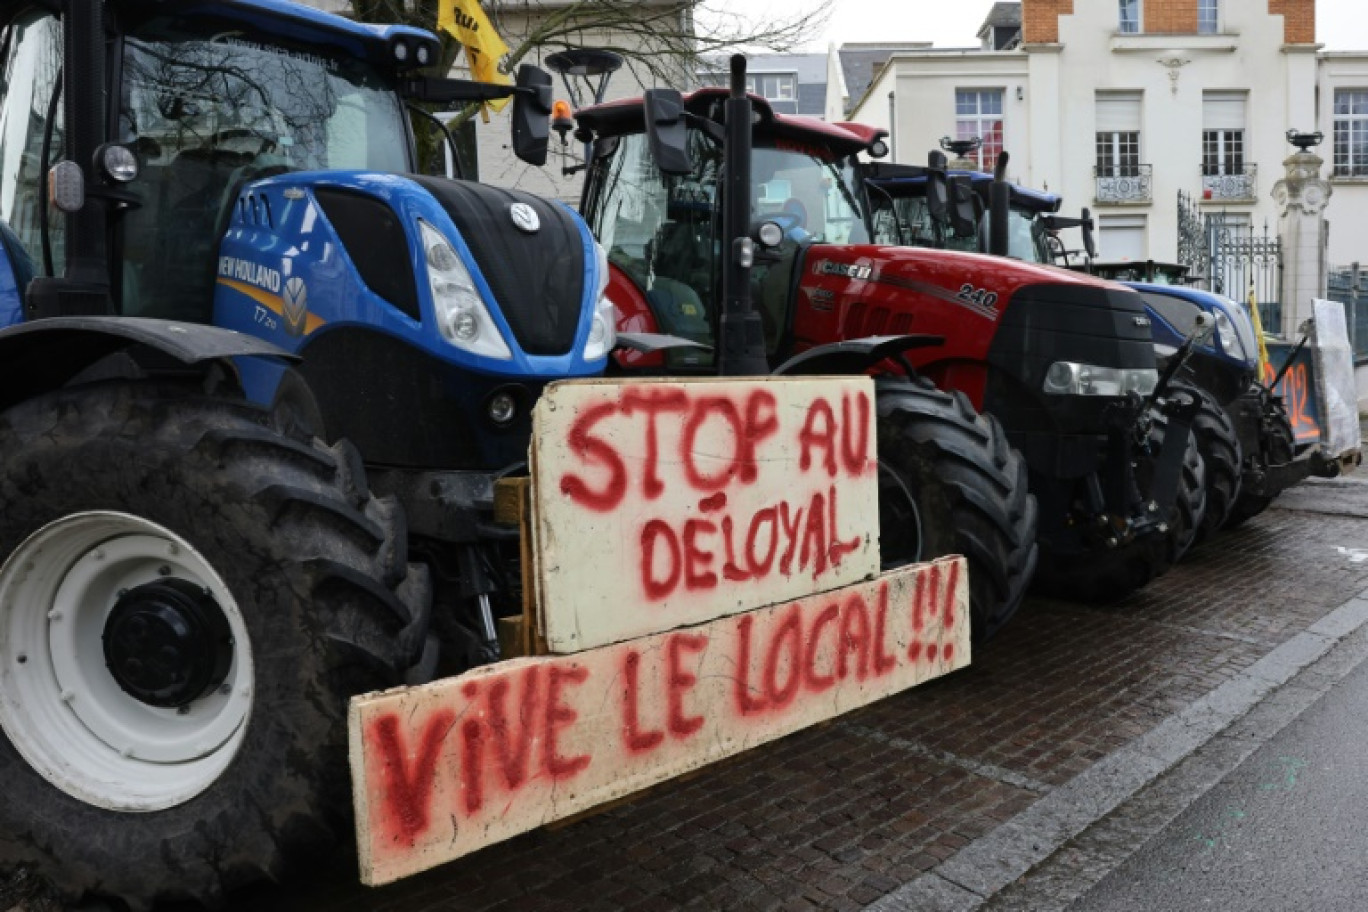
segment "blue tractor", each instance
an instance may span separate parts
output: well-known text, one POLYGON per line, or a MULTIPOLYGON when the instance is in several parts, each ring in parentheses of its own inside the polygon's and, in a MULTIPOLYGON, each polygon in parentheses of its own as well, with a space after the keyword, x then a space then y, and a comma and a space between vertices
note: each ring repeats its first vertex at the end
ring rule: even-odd
POLYGON ((116 895, 138 908, 166 897, 215 902, 232 886, 271 876, 349 836, 344 718, 349 695, 451 673, 496 658, 495 619, 519 607, 518 527, 497 523, 492 508, 497 480, 523 470, 533 402, 548 380, 601 374, 615 339, 604 254, 569 208, 519 192, 417 173, 411 104, 432 106, 514 96, 514 148, 530 162, 545 158, 550 76, 525 66, 512 87, 426 76, 439 51, 436 35, 412 27, 366 25, 283 0, 38 0, 0 4, 0 711, 0 872, 28 866, 69 894, 116 895))

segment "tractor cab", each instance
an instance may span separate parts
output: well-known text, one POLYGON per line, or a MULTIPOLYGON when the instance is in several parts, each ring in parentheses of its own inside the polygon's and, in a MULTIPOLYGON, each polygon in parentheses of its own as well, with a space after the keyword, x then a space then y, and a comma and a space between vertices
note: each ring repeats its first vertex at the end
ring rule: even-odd
MULTIPOLYGON (((210 321, 216 250, 238 187, 255 178, 294 170, 340 170, 413 171, 406 111, 397 93, 394 47, 403 39, 419 44, 417 32, 397 27, 376 37, 359 53, 305 11, 288 16, 267 8, 226 21, 220 6, 188 2, 174 7, 129 1, 108 11, 121 27, 106 49, 120 81, 109 95, 113 128, 104 134, 96 191, 112 214, 108 228, 109 294, 115 314, 210 321)), ((14 253, 34 263, 40 275, 62 276, 68 260, 67 226, 59 213, 48 212, 46 178, 52 166, 71 156, 59 86, 63 53, 61 20, 37 6, 9 23, 6 44, 6 102, 0 115, 1 218, 13 229, 14 253)), ((12 307, 5 322, 16 322, 19 315, 12 307)))
MULTIPOLYGON (((656 167, 639 104, 608 104, 578 112, 581 127, 593 131, 595 156, 585 191, 583 211, 592 231, 607 251, 609 259, 647 301, 660 331, 713 347, 719 318, 713 303, 722 299, 721 185, 725 181, 723 143, 697 120, 716 123, 727 93, 709 87, 685 97, 684 107, 698 118, 688 127, 685 142, 691 162, 690 173, 675 175, 656 167)), ((854 125, 831 125, 805 118, 776 118, 763 99, 751 98, 758 118, 753 137, 749 215, 751 226, 773 223, 776 243, 758 246, 751 274, 751 295, 763 323, 767 354, 778 354, 799 274, 817 245, 868 244, 869 236, 856 182, 854 155, 876 138, 873 129, 854 125)), ((669 351, 671 367, 706 369, 712 364, 711 353, 696 348, 669 351)))
MULTIPOLYGON (((438 61, 439 45, 433 33, 400 25, 338 27, 338 18, 300 4, 263 0, 227 4, 205 0, 167 4, 145 0, 118 0, 104 4, 105 33, 86 40, 105 62, 93 59, 76 74, 86 96, 105 100, 86 104, 72 130, 63 89, 63 20, 43 4, 31 4, 4 18, 2 106, 0 116, 0 220, 10 228, 3 251, 11 263, 28 263, 39 278, 70 279, 82 288, 63 287, 54 306, 28 299, 24 282, 18 290, 31 318, 80 312, 212 322, 219 245, 244 185, 261 178, 296 172, 404 174, 417 171, 407 100, 455 100, 457 81, 428 78, 420 70, 438 61), (90 298, 78 307, 70 300, 73 289, 90 298), (87 145, 96 163, 86 168, 87 145)), ((0 326, 19 322, 25 314, 13 299, 0 312, 0 326)), ((280 212, 261 212, 268 225, 280 212)))
MULTIPOLYGON (((993 175, 985 172, 941 169, 930 167, 874 163, 861 165, 861 183, 868 200, 871 232, 876 243, 903 246, 920 246, 976 252, 987 252, 993 175), (943 183, 945 203, 938 205, 937 183, 943 183)), ((1050 225, 1062 202, 1059 196, 1011 184, 1007 217, 1008 255, 1025 262, 1056 264, 1055 236, 1050 225)))

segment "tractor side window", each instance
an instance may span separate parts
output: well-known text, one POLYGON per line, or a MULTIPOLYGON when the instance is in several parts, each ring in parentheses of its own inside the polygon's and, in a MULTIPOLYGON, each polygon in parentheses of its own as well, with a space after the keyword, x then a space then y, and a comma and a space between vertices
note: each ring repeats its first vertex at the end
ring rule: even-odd
MULTIPOLYGON (((608 253, 609 260, 625 272, 644 292, 661 331, 711 345, 712 327, 708 304, 716 298, 717 269, 713 233, 718 184, 719 153, 700 133, 690 131, 690 148, 696 171, 683 177, 664 175, 655 166, 645 135, 624 136, 610 160, 602 182, 603 194, 590 214, 591 227, 608 253)), ((672 357, 691 359, 700 367, 706 358, 695 352, 670 353, 672 357)))
MULTIPOLYGON (((921 246, 939 246, 938 239, 941 232, 936 231, 936 226, 924 196, 913 197, 904 196, 895 198, 894 204, 898 214, 898 219, 907 237, 906 244, 921 246)), ((886 243, 903 243, 886 241, 886 243)))
POLYGON ((790 318, 801 248, 814 243, 855 244, 869 242, 863 216, 853 191, 855 176, 850 165, 826 160, 821 149, 755 147, 751 172, 756 195, 752 203, 752 222, 774 221, 783 231, 783 240, 778 248, 758 258, 751 272, 753 302, 761 317, 768 354, 779 350, 790 318))
MULTIPOLYGON (((1034 234, 1034 213, 1013 209, 1008 212, 1008 256, 1027 262, 1039 262, 1039 255, 1034 234)), ((988 239, 985 235, 983 249, 988 250, 988 239)), ((991 230, 990 219, 984 218, 985 225, 991 230)))
MULTIPOLYGON (((43 145, 58 86, 62 57, 62 37, 59 22, 51 16, 34 14, 12 23, 0 72, 0 96, 5 100, 0 109, 0 217, 9 227, 20 250, 34 264, 42 263, 43 237, 42 222, 47 199, 44 190, 43 145)), ((60 275, 64 267, 64 217, 54 209, 46 208, 53 274, 60 275)), ((49 166, 64 157, 61 103, 56 105, 48 159, 49 166)))
POLYGON ((754 151, 752 171, 756 192, 752 213, 754 221, 777 221, 791 239, 840 244, 867 243, 869 239, 861 212, 853 191, 856 181, 849 165, 823 160, 810 152, 757 146, 754 151))

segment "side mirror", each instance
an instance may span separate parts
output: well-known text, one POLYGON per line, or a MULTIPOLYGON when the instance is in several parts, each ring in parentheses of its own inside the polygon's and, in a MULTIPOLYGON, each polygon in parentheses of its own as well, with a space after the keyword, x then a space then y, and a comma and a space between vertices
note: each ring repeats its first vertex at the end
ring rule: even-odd
POLYGON ((669 89, 652 89, 645 92, 644 103, 645 125, 652 155, 660 171, 665 174, 681 176, 693 173, 693 164, 687 145, 687 130, 683 100, 680 91, 669 89))
POLYGON ((515 155, 521 160, 535 166, 543 166, 547 160, 552 104, 552 78, 547 72, 531 64, 521 64, 517 73, 512 116, 512 139, 515 155))
POLYGON ((959 175, 949 180, 950 192, 950 223, 955 236, 961 238, 974 237, 978 231, 979 211, 976 205, 977 199, 969 178, 963 175, 959 175))
POLYGON ((1096 259, 1097 253, 1094 236, 1094 226, 1090 210, 1085 206, 1081 213, 1081 230, 1084 249, 1090 261, 1096 259))

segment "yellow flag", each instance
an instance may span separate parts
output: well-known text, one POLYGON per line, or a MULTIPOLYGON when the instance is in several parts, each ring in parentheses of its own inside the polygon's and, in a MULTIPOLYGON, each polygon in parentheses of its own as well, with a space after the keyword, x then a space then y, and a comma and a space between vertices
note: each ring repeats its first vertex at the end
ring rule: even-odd
POLYGON ((1272 379, 1273 373, 1270 359, 1267 348, 1254 284, 1251 280, 1248 290, 1248 304, 1259 350, 1259 376, 1266 382, 1272 379))
MULTIPOLYGON (((476 0, 441 0, 439 8, 438 27, 452 35, 464 46, 472 77, 477 81, 508 85, 512 79, 497 70, 498 63, 509 51, 476 0)), ((501 110, 509 101, 505 98, 487 103, 496 111, 501 110)))

